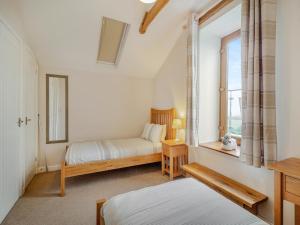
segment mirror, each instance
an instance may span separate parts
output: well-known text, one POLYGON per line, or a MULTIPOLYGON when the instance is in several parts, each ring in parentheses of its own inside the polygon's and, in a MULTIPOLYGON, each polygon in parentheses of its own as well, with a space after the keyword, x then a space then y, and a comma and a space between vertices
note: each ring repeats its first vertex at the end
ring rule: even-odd
POLYGON ((68 142, 68 76, 47 74, 46 77, 46 142, 47 144, 68 142))

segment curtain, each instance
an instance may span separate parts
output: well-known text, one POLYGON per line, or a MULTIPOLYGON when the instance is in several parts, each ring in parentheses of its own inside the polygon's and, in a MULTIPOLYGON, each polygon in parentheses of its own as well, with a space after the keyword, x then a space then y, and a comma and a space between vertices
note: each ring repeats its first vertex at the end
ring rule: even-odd
POLYGON ((198 68, 199 40, 199 30, 198 21, 194 18, 196 18, 196 14, 191 14, 189 18, 188 30, 187 47, 187 101, 186 124, 186 144, 197 147, 199 143, 198 137, 199 121, 199 72, 198 68))
POLYGON ((266 166, 277 159, 276 114, 275 91, 275 52, 276 30, 276 0, 242 0, 242 25, 241 29, 242 41, 242 129, 241 159, 246 163, 257 167, 266 166))

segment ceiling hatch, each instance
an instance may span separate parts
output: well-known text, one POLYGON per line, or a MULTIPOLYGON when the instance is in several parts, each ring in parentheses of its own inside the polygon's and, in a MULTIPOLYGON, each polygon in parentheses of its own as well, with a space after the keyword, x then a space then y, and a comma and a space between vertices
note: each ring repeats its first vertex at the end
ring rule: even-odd
POLYGON ((126 23, 113 19, 105 17, 103 17, 102 22, 101 30, 99 47, 97 59, 98 62, 116 65, 118 63, 122 49, 123 46, 125 41, 127 32, 129 25, 126 23))

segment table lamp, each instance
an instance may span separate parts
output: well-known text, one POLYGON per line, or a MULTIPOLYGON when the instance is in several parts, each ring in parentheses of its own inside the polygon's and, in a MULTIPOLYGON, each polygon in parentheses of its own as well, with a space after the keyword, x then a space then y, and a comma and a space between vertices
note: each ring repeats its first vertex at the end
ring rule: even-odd
POLYGON ((173 129, 176 129, 176 141, 177 141, 181 140, 179 138, 179 134, 178 130, 183 128, 183 126, 182 119, 176 118, 177 119, 173 119, 172 126, 173 129))

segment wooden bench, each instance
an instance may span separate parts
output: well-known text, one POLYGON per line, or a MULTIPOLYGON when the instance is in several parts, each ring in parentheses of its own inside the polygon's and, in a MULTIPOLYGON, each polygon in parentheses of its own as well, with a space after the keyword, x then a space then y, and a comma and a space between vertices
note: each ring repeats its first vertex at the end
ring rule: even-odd
POLYGON ((233 180, 210 169, 196 163, 190 163, 192 164, 183 165, 182 168, 186 173, 196 178, 218 192, 222 194, 226 197, 240 205, 244 208, 253 213, 257 215, 257 206, 261 203, 267 200, 267 196, 264 195, 244 185, 233 180))

